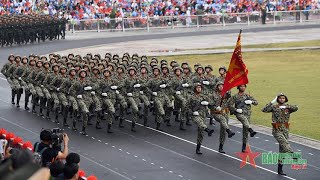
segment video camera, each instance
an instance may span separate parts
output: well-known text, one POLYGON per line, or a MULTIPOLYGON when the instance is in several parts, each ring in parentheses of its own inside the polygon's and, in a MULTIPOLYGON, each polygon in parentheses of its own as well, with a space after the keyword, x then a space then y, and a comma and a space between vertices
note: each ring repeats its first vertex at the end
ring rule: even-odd
POLYGON ((64 135, 63 134, 63 130, 59 128, 55 128, 51 129, 51 144, 53 147, 57 146, 61 146, 61 143, 62 145, 64 135))

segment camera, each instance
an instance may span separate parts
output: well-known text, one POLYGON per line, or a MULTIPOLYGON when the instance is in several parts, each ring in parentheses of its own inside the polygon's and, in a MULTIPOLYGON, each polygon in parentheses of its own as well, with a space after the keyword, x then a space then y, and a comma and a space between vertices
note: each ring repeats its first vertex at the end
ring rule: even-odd
POLYGON ((59 128, 54 128, 52 129, 51 130, 51 145, 54 147, 61 147, 61 145, 63 141, 63 130, 59 128))

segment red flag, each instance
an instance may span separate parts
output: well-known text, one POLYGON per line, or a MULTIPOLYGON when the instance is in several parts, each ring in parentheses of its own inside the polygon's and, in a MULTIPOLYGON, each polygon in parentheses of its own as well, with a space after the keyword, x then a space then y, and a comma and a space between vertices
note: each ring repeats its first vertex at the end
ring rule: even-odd
POLYGON ((242 30, 241 30, 238 36, 238 38, 237 43, 232 56, 229 66, 224 83, 223 90, 222 89, 221 95, 224 96, 224 94, 232 88, 241 85, 246 84, 248 83, 248 79, 247 74, 248 76, 248 71, 245 64, 244 64, 242 60, 241 43, 241 34, 242 30))

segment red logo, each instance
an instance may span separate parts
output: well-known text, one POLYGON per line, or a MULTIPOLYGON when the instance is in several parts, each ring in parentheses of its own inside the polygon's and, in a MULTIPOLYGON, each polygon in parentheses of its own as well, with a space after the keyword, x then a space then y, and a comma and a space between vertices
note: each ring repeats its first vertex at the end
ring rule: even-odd
POLYGON ((252 152, 250 148, 249 143, 246 147, 246 148, 245 152, 236 152, 236 153, 242 160, 241 165, 240 163, 240 168, 244 167, 247 163, 248 162, 247 160, 249 159, 250 166, 251 164, 255 169, 256 167, 256 165, 254 159, 260 155, 262 153, 256 152, 252 152))

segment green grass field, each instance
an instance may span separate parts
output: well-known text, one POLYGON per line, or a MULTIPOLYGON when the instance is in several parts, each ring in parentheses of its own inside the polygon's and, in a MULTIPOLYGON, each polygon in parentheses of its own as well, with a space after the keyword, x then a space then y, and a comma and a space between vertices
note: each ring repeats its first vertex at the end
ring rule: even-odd
MULTIPOLYGON (((302 41, 294 42, 276 43, 263 44, 243 45, 242 47, 243 49, 248 48, 282 48, 299 47, 307 47, 316 46, 320 46, 320 40, 310 40, 308 41, 302 41)), ((209 48, 205 48, 195 49, 198 50, 209 50, 226 49, 234 49, 234 46, 224 46, 222 47, 209 48)))
MULTIPOLYGON (((297 134, 315 139, 320 140, 320 128, 319 121, 320 103, 317 101, 320 100, 320 50, 301 50, 299 51, 260 52, 253 52, 243 53, 243 59, 249 71, 249 82, 247 91, 258 100, 259 104, 257 107, 253 107, 252 123, 271 127, 271 114, 263 113, 261 111, 262 107, 273 99, 280 92, 287 94, 289 100, 289 104, 293 104, 298 105, 299 110, 291 115, 291 133, 297 134)), ((221 66, 229 66, 230 59, 232 54, 199 55, 173 56, 159 57, 169 60, 177 60, 180 64, 185 61, 186 61, 193 66, 196 63, 200 63, 203 65, 211 64, 214 68, 214 74, 218 74, 218 68, 221 66)), ((233 93, 236 92, 234 87, 233 93)))

